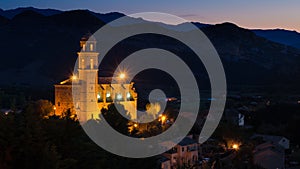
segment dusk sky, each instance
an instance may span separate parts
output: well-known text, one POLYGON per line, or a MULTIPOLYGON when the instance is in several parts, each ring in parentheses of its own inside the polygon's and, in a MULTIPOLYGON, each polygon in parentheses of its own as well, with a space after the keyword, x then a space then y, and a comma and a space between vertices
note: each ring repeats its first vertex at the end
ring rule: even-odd
POLYGON ((252 1, 234 0, 219 1, 213 0, 187 0, 183 1, 175 0, 154 0, 150 1, 132 0, 114 0, 110 1, 96 0, 0 0, 0 8, 5 9, 13 9, 19 7, 26 7, 31 6, 39 8, 50 8, 63 10, 80 9, 88 9, 99 13, 116 12, 120 12, 126 14, 130 14, 140 12, 162 12, 176 15, 190 21, 215 24, 213 23, 232 22, 242 27, 249 28, 258 28, 267 29, 280 28, 300 31, 300 0, 250 0, 252 1))

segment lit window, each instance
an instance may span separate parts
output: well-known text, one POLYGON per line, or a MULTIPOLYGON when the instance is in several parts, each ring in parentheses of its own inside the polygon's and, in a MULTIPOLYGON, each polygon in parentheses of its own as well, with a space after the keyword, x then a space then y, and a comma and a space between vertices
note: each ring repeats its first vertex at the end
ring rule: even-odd
POLYGON ((82 49, 84 52, 86 49, 86 45, 84 43, 82 49))
POLYGON ((126 96, 128 99, 131 97, 131 94, 128 92, 126 96))
POLYGON ((94 49, 94 48, 93 44, 90 44, 90 51, 93 51, 94 49))
POLYGON ((97 94, 97 99, 98 103, 101 102, 103 102, 103 98, 102 98, 100 93, 97 94))
POLYGON ((93 59, 90 59, 90 68, 93 69, 94 65, 93 67, 94 64, 93 59))
POLYGON ((133 101, 134 100, 131 94, 130 93, 129 91, 126 95, 127 100, 129 101, 133 101))
POLYGON ((109 92, 107 92, 106 95, 106 102, 112 102, 113 101, 111 97, 111 93, 109 92))
POLYGON ((117 94, 117 99, 120 100, 122 99, 122 94, 117 94))
POLYGON ((85 64, 84 66, 85 62, 84 64, 84 59, 81 60, 82 64, 81 62, 81 68, 85 68, 85 64))

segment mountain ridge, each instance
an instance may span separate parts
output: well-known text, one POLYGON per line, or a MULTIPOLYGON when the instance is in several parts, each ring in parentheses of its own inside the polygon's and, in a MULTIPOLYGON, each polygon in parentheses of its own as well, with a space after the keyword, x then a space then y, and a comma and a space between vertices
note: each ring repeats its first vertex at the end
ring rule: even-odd
POLYGON ((251 31, 255 32, 258 36, 260 36, 273 41, 276 42, 284 44, 300 49, 300 33, 296 32, 298 31, 293 31, 282 29, 265 29, 263 30, 259 29, 255 29, 251 31))
MULTIPOLYGON (((61 12, 52 15, 46 16, 34 10, 23 10, 23 12, 17 14, 11 19, 0 18, 0 30, 1 28, 0 36, 8 40, 0 42, 0 44, 3 48, 2 56, 6 56, 0 64, 0 75, 6 79, 0 83, 11 84, 37 85, 51 86, 56 82, 71 75, 79 49, 79 41, 82 36, 88 32, 93 33, 106 23, 123 16, 121 13, 97 14, 87 10, 76 10, 61 12)), ((205 33, 215 46, 223 62, 229 83, 236 84, 253 84, 276 83, 299 83, 300 51, 297 49, 268 39, 257 35, 254 31, 240 27, 231 23, 225 23, 212 25, 197 23, 193 23, 205 33)), ((129 46, 124 45, 114 54, 116 58, 125 53, 130 49, 135 50, 147 45, 160 47, 172 50, 178 53, 182 53, 187 56, 192 54, 187 51, 180 51, 181 47, 170 40, 161 41, 156 37, 150 37, 145 41, 141 42, 139 38, 132 38, 129 46)), ((182 30, 181 25, 179 27, 167 25, 163 28, 175 31, 182 30)), ((197 76, 202 77, 201 71, 196 63, 194 66, 197 76)), ((149 22, 158 26, 163 26, 156 23, 149 22)), ((189 62, 193 64, 194 59, 189 62)), ((184 30, 188 32, 193 30, 184 30)))

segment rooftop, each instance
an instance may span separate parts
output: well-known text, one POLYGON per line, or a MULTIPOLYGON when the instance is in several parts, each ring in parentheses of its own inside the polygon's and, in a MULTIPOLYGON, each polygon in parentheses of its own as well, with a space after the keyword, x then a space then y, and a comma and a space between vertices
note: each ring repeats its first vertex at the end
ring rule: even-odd
MULTIPOLYGON (((98 83, 101 84, 117 84, 121 82, 119 80, 118 82, 115 78, 114 81, 112 77, 98 77, 98 83)), ((72 80, 74 79, 70 78, 68 79, 67 79, 63 81, 60 82, 59 85, 72 85, 72 80)), ((129 82, 125 81, 122 81, 124 83, 122 84, 127 83, 129 82)))
POLYGON ((185 137, 182 141, 178 143, 178 145, 183 146, 194 144, 198 143, 194 140, 188 137, 185 137))
POLYGON ((279 136, 267 135, 260 134, 256 134, 252 136, 251 139, 260 138, 261 138, 266 141, 271 141, 269 142, 277 143, 283 139, 289 140, 287 139, 283 136, 279 136))

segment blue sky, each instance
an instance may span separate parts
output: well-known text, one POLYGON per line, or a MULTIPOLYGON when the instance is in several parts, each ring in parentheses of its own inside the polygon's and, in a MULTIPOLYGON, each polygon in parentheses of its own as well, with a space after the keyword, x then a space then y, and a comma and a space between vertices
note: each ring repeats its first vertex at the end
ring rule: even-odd
POLYGON ((206 23, 211 23, 232 22, 240 26, 248 28, 261 28, 265 29, 274 28, 281 28, 300 31, 300 0, 253 0, 249 1, 243 0, 183 0, 151 0, 146 1, 136 0, 59 0, 0 0, 0 8, 5 9, 11 9, 19 7, 24 7, 31 6, 41 8, 51 8, 63 10, 80 9, 88 9, 97 12, 103 13, 115 11, 130 14, 140 12, 161 12, 168 13, 182 17, 187 20, 192 21, 196 21, 206 23))

